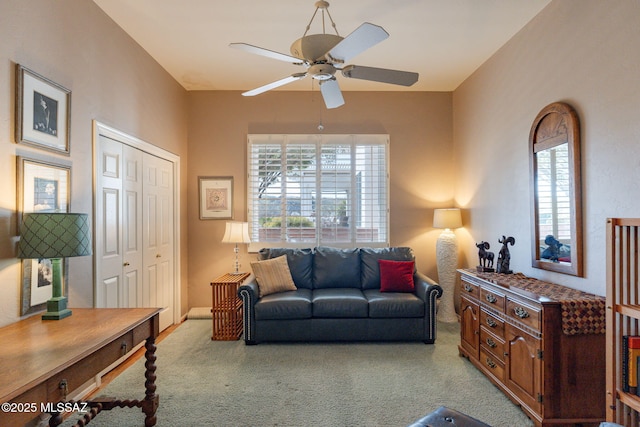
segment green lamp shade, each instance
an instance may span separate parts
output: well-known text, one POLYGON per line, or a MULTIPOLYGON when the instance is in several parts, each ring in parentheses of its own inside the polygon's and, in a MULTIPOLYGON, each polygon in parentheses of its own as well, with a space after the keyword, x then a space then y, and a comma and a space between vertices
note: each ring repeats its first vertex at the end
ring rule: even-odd
POLYGON ((18 245, 18 258, 62 258, 91 255, 92 251, 91 235, 88 215, 75 213, 24 213, 21 231, 21 238, 18 245))

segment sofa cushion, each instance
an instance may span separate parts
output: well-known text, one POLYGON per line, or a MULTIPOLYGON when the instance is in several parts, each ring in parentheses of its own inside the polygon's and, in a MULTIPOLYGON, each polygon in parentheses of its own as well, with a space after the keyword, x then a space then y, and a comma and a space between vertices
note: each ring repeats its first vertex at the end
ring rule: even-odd
POLYGON ((369 318, 419 318, 424 317, 425 303, 412 293, 397 293, 381 292, 378 290, 365 290, 364 293, 369 305, 369 318))
POLYGON ((255 305, 255 316, 256 320, 277 320, 300 319, 307 319, 312 317, 311 290, 305 289, 299 289, 297 290, 272 294, 260 299, 255 305))
POLYGON ((285 255, 279 257, 262 261, 257 261, 251 262, 251 267, 256 278, 259 290, 260 297, 279 292, 290 291, 297 289, 292 279, 285 255))
POLYGON ((362 289, 380 289, 380 273, 378 260, 409 261, 414 261, 414 255, 412 249, 408 247, 393 247, 389 248, 360 248, 361 264, 361 275, 362 289))
POLYGON ((340 289, 317 289, 313 290, 312 301, 312 310, 314 318, 364 318, 368 317, 368 302, 361 290, 352 288, 342 288, 340 289))
POLYGON ((360 289, 360 258, 358 249, 342 249, 327 247, 317 247, 314 257, 313 276, 314 289, 339 288, 355 288, 360 289))
POLYGON ((380 276, 380 292, 414 292, 414 287, 413 273, 414 271, 414 261, 401 261, 379 260, 380 276))
POLYGON ((264 248, 259 251, 258 256, 259 260, 264 260, 286 255, 288 264, 292 278, 297 288, 312 289, 312 284, 313 250, 310 248, 305 249, 287 248, 264 248))

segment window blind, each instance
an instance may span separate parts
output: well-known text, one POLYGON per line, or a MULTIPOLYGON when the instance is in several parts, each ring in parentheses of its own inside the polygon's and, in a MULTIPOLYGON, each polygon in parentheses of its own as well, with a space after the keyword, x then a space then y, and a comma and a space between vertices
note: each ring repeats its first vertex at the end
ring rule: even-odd
POLYGON ((263 247, 308 247, 322 245, 342 247, 373 246, 388 246, 389 199, 388 194, 388 135, 248 135, 248 219, 252 243, 249 250, 257 250, 263 247))
POLYGON ((552 235, 562 242, 570 242, 571 237, 570 192, 570 178, 568 174, 569 169, 568 144, 562 144, 550 149, 537 152, 538 198, 540 237, 542 242, 547 235, 552 235))

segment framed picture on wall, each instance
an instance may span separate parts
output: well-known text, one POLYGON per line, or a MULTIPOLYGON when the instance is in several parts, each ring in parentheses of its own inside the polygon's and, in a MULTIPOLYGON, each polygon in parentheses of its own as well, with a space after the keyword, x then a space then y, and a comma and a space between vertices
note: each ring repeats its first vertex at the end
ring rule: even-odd
POLYGON ((59 153, 69 155, 70 149, 70 111, 71 91, 22 66, 17 63, 16 68, 16 142, 26 144, 59 153))
POLYGON ((198 177, 199 199, 199 216, 201 220, 206 219, 233 219, 233 177, 216 177, 206 176, 204 177, 198 177))
MULTIPOLYGON (((22 214, 33 212, 69 212, 71 166, 17 156, 18 227, 19 231, 22 221, 22 214)), ((51 261, 47 259, 22 259, 22 270, 21 315, 25 315, 44 310, 46 306, 46 301, 52 297, 52 278, 51 261)), ((63 264, 62 271, 65 282, 64 288, 65 296, 68 288, 66 271, 68 264, 66 260, 63 264)))

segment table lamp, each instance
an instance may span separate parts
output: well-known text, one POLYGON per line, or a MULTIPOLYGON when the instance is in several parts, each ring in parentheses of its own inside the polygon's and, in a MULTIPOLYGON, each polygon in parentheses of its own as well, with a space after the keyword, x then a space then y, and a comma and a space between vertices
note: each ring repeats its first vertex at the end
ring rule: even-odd
POLYGON ((222 243, 235 243, 234 253, 235 251, 235 270, 232 274, 244 274, 241 272, 239 272, 238 247, 238 243, 242 243, 246 244, 251 243, 248 231, 248 222, 227 222, 224 237, 223 235, 222 243))
POLYGON ((58 320, 69 316, 73 313, 67 307, 67 298, 63 295, 62 264, 62 258, 92 255, 92 243, 88 215, 75 213, 24 213, 17 257, 24 259, 51 259, 52 267, 52 298, 47 301, 47 311, 43 314, 42 319, 49 320, 58 320))
POLYGON ((434 213, 433 228, 444 229, 438 238, 436 244, 436 253, 439 284, 443 288, 443 293, 438 311, 438 320, 445 322, 457 322, 457 317, 455 311, 454 298, 454 294, 456 279, 456 272, 458 260, 457 253, 457 244, 455 235, 453 229, 462 227, 461 213, 459 208, 448 208, 444 209, 435 209, 434 213))

